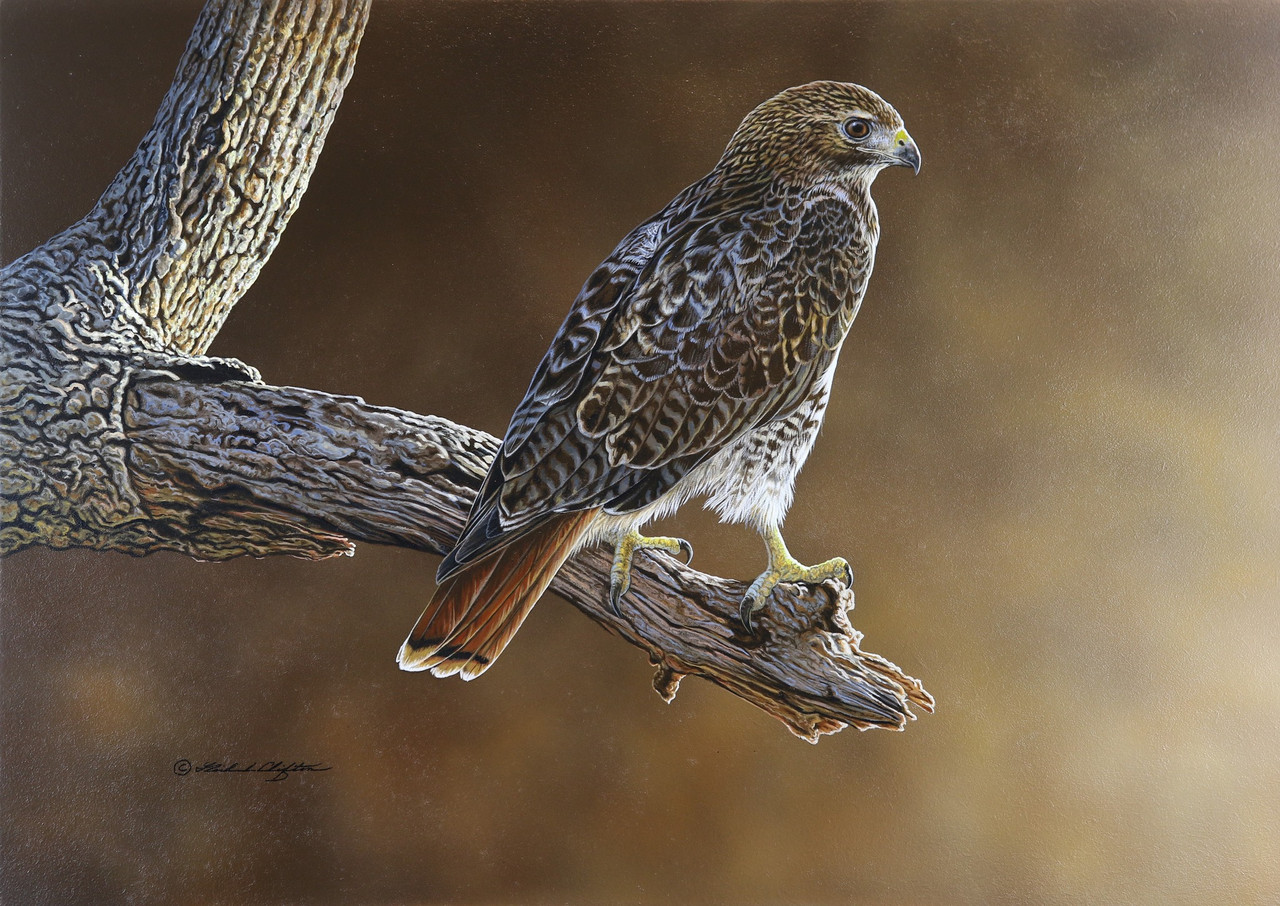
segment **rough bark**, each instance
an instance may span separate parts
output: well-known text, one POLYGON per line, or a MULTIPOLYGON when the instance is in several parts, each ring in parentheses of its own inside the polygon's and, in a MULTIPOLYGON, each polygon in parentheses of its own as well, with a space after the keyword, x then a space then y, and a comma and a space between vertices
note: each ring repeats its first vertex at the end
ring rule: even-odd
POLYGON ((88 216, 0 271, 4 324, 0 342, 0 471, 4 481, 0 520, 0 554, 35 544, 143 551, 152 533, 125 461, 124 400, 130 381, 158 372, 198 380, 258 376, 244 364, 200 356, 273 251, 309 180, 350 74, 368 11, 368 0, 250 2, 246 0, 211 0, 199 18, 152 128, 88 216))
MULTIPOLYGON (((454 423, 309 390, 268 386, 247 364, 202 356, 227 316, 267 260, 301 198, 348 80, 369 8, 368 1, 211 0, 199 20, 153 127, 93 211, 78 223, 0 271, 5 321, 0 344, 0 555, 34 545, 90 547, 136 554, 171 549, 209 560, 278 554, 315 558, 352 553, 358 540, 443 553, 457 533, 498 440, 454 423)), ((609 564, 604 551, 587 550, 564 567, 552 588, 612 632, 647 650, 658 671, 654 686, 669 702, 684 674, 702 675, 769 712, 810 741, 847 726, 901 728, 911 716, 909 702, 931 711, 929 693, 887 661, 858 649, 861 637, 847 621, 853 593, 833 587, 781 587, 748 635, 735 618, 743 586, 685 568, 664 554, 642 558, 620 620, 603 603, 609 564)))
MULTIPOLYGON (((234 381, 201 385, 152 379, 133 386, 125 407, 129 466, 154 533, 148 549, 180 548, 206 559, 278 553, 317 558, 351 552, 353 541, 368 541, 443 553, 459 531, 499 440, 440 418, 369 406, 360 399, 331 396, 314 391, 234 381)), ((684 674, 701 674, 783 720, 796 734, 811 740, 847 726, 902 726, 909 701, 930 710, 933 702, 918 683, 881 658, 858 650, 861 637, 847 622, 854 595, 831 584, 815 589, 783 585, 772 597, 753 634, 745 633, 736 614, 746 585, 700 574, 664 554, 639 556, 620 620, 604 602, 611 559, 605 550, 586 550, 563 568, 551 588, 610 631, 647 650, 658 669, 654 687, 670 702, 684 674)))

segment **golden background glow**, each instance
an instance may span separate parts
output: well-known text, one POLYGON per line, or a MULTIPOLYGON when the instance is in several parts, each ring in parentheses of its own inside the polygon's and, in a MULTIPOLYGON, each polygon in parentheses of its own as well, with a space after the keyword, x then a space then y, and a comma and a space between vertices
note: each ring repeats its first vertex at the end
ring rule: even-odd
MULTIPOLYGON (((554 598, 543 601, 495 669, 471 685, 398 672, 393 656, 429 594, 436 557, 362 545, 354 559, 201 564, 180 557, 29 551, 0 563, 3 605, 2 795, 6 902, 840 903, 1273 903, 1280 900, 1280 365, 1280 264, 1280 7, 1256 5, 940 4, 438 4, 377 2, 356 69, 310 189, 276 254, 210 351, 255 363, 269 381, 350 394, 500 432, 582 280, 625 232, 710 168, 742 114, 780 88, 822 77, 864 82, 897 106, 924 154, 921 176, 890 170, 876 184, 884 236, 867 301, 845 348, 824 433, 800 481, 787 539, 801 559, 849 558, 866 645, 924 680, 939 705, 902 734, 847 732, 810 747, 726 692, 690 679, 670 707, 651 693, 646 659, 554 598), (173 776, 176 759, 322 759, 334 770, 273 785, 243 777, 173 776)), ((194 3, 5 0, 2 10, 3 257, 6 262, 86 213, 149 126, 198 11, 194 3)), ((689 507, 668 525, 693 541, 701 569, 749 579, 765 562, 760 540, 689 507)))

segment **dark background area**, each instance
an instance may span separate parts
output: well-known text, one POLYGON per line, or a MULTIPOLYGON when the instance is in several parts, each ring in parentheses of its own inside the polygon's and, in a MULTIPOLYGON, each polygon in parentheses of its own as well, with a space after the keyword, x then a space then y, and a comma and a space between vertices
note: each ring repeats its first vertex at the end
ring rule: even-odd
MULTIPOLYGON (((1280 899, 1280 411, 1277 237, 1280 233, 1280 7, 1236 4, 437 4, 377 2, 354 75, 308 193, 274 256, 210 350, 258 365, 268 381, 350 394, 500 432, 582 280, 625 232, 712 166, 740 117, 774 91, 819 77, 861 81, 897 105, 924 154, 921 176, 891 170, 876 185, 884 232, 869 295, 845 349, 825 430, 801 479, 786 535, 801 560, 850 559, 865 645, 923 679, 939 706, 900 734, 847 732, 810 747, 729 693, 691 679, 670 707, 653 695, 646 658, 553 597, 541 604, 497 666, 471 685, 398 672, 393 656, 430 592, 436 557, 372 546, 319 565, 281 558, 207 565, 179 557, 29 550, 0 563, 4 692, 0 752, 4 902, 483 903, 1273 903, 1280 899), (323 760, 332 771, 271 784, 246 776, 173 776, 178 760, 323 760)), ((150 125, 199 8, 194 2, 5 0, 0 10, 0 251, 7 262, 86 213, 150 125)), ((765 563, 759 539, 689 506, 667 525, 694 542, 702 570, 748 579, 765 563)))

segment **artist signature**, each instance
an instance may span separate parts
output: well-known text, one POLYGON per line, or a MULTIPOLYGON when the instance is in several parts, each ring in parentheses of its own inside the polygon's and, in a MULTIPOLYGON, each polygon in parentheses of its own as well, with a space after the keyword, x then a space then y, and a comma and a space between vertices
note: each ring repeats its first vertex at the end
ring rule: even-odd
POLYGON ((276 782, 286 780, 293 773, 330 771, 333 767, 320 762, 296 762, 274 761, 239 763, 211 761, 196 763, 184 758, 176 761, 173 765, 173 773, 178 776, 187 776, 191 774, 263 774, 265 782, 276 782))

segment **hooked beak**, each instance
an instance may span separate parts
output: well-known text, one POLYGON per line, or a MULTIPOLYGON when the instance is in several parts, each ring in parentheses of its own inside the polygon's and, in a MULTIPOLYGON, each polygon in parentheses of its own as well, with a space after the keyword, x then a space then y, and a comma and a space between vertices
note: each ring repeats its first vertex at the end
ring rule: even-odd
POLYGON ((893 166, 908 166, 912 168, 915 174, 918 174, 921 166, 921 155, 916 144, 905 129, 899 129, 894 138, 891 156, 893 166))

